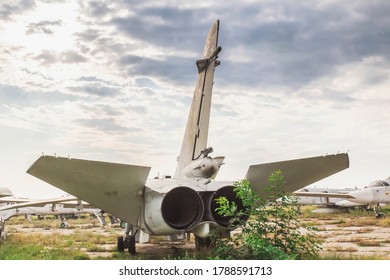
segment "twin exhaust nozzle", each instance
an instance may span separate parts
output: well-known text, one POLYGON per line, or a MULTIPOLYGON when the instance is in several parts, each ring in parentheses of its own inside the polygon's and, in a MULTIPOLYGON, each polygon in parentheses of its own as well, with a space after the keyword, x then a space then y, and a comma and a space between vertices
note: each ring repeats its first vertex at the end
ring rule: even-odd
POLYGON ((222 216, 218 214, 216 210, 218 206, 216 199, 220 197, 225 197, 230 201, 234 201, 236 204, 239 211, 244 208, 241 199, 237 198, 232 186, 226 186, 221 188, 214 192, 197 192, 190 188, 182 186, 173 189, 165 195, 161 205, 161 213, 164 220, 167 224, 174 229, 181 230, 190 230, 202 222, 208 221, 217 223, 220 227, 228 227, 230 224, 231 217, 222 216))

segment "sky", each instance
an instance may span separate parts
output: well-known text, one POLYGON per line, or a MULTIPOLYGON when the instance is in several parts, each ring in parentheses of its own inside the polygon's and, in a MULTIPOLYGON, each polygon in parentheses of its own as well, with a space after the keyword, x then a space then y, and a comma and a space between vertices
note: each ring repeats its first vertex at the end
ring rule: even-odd
POLYGON ((9 188, 19 197, 44 198, 62 195, 61 191, 26 173, 27 169, 43 154, 112 162, 151 166, 150 177, 174 174, 197 74, 195 61, 201 57, 207 32, 216 19, 220 20, 219 44, 222 48, 219 58, 222 64, 216 69, 208 144, 214 148, 213 156, 223 155, 227 158, 216 179, 235 180, 244 178, 248 165, 344 152, 349 152, 350 168, 316 183, 320 187, 363 187, 372 181, 390 177, 390 16, 390 1, 340 0, 295 0, 185 1, 173 0, 151 1, 90 1, 8 0, 0 2, 0 186, 9 188))

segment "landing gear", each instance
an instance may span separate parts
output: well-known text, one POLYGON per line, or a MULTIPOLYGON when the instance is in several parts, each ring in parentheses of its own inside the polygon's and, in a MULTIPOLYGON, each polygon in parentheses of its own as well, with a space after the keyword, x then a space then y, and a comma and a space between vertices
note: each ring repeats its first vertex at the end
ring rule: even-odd
POLYGON ((374 208, 375 213, 375 217, 378 219, 386 217, 385 216, 383 212, 380 212, 380 208, 379 204, 374 208))
POLYGON ((210 248, 213 244, 210 237, 206 237, 206 238, 199 237, 195 235, 195 246, 197 251, 210 248))
POLYGON ((209 237, 211 236, 205 237, 201 237, 194 234, 195 236, 195 246, 196 250, 201 250, 206 249, 213 248, 217 245, 216 244, 215 238, 222 239, 230 238, 230 230, 219 230, 218 232, 214 232, 214 237, 209 237))
POLYGON ((1 219, 0 222, 0 243, 4 240, 6 239, 6 234, 4 222, 1 219))
POLYGON ((2 242, 3 238, 3 229, 1 225, 0 226, 0 244, 2 242))
POLYGON ((64 228, 69 227, 69 223, 67 223, 66 219, 65 221, 65 217, 64 215, 60 215, 61 222, 60 224, 60 228, 64 228))
POLYGON ((124 252, 126 248, 127 249, 128 249, 129 254, 134 255, 136 254, 136 241, 135 237, 138 232, 138 228, 137 231, 133 226, 126 223, 126 227, 125 234, 124 236, 119 236, 117 240, 117 246, 118 252, 124 252))
POLYGON ((117 242, 117 246, 118 252, 124 252, 127 247, 129 254, 134 255, 136 254, 136 245, 135 236, 130 236, 119 236, 117 242))
POLYGON ((379 213, 375 213, 375 217, 379 219, 380 218, 384 218, 385 216, 383 212, 377 212, 379 213))

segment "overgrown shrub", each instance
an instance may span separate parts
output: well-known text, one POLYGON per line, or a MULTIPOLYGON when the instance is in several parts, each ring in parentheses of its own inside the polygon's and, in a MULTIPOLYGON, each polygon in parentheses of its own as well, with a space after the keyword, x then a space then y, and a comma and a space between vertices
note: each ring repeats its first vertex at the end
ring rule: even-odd
POLYGON ((215 243, 214 257, 218 259, 294 259, 313 258, 317 256, 320 249, 320 241, 315 235, 316 227, 300 225, 300 212, 294 199, 294 197, 283 191, 282 187, 283 183, 283 176, 281 171, 275 171, 268 177, 269 185, 266 189, 267 198, 260 197, 251 187, 247 180, 238 181, 234 183, 234 190, 238 198, 242 199, 243 209, 239 210, 236 204, 227 200, 224 196, 217 199, 218 209, 217 207, 218 214, 225 216, 230 217, 231 230, 235 229, 235 233, 228 238, 220 239, 216 238, 215 243))

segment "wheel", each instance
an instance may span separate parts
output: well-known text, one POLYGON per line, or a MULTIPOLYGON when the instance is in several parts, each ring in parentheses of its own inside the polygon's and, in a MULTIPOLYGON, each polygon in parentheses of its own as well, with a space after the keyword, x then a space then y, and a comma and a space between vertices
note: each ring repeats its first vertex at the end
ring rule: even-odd
POLYGON ((136 245, 135 236, 129 236, 128 239, 128 250, 129 254, 134 255, 136 254, 136 245))
POLYGON ((60 226, 61 228, 65 228, 66 226, 67 225, 63 222, 61 222, 60 226))
POLYGON ((384 218, 385 217, 384 213, 380 212, 376 212, 378 213, 375 213, 375 217, 379 219, 380 218, 384 218))
POLYGON ((209 237, 205 238, 200 238, 202 237, 195 236, 195 245, 197 250, 201 250, 203 249, 210 248, 212 244, 211 239, 209 237))
POLYGON ((126 226, 126 222, 125 221, 122 221, 120 222, 120 226, 123 230, 126 226))
POLYGON ((123 237, 124 236, 119 236, 117 239, 117 248, 118 252, 124 252, 125 247, 125 243, 123 237))

